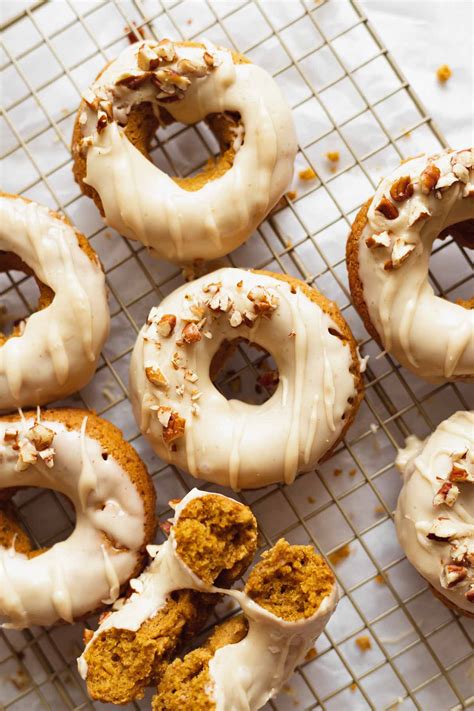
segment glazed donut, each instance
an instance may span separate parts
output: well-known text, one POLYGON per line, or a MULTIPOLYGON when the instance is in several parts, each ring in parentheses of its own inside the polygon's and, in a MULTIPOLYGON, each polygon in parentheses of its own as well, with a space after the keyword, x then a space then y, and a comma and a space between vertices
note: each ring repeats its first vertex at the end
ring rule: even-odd
POLYGON ((84 193, 92 197, 109 225, 128 238, 140 241, 157 256, 178 263, 214 259, 228 253, 244 242, 283 195, 291 180, 296 149, 296 140, 290 110, 276 83, 266 71, 252 64, 243 56, 205 42, 173 42, 165 39, 160 42, 142 41, 124 50, 117 59, 106 66, 90 89, 84 93, 74 130, 72 146, 75 178, 84 193), (151 163, 148 153, 151 139, 158 126, 178 121, 185 124, 194 124, 205 119, 220 142, 221 156, 212 161, 195 177, 173 178, 151 163))
POLYGON ((369 332, 382 348, 394 355, 404 367, 431 382, 474 378, 474 311, 468 309, 469 303, 455 304, 435 295, 428 279, 429 261, 433 242, 453 224, 455 240, 464 235, 463 244, 474 247, 474 238, 472 230, 474 214, 474 150, 469 149, 460 151, 447 151, 430 157, 422 156, 403 163, 389 177, 382 180, 373 199, 362 208, 355 220, 347 245, 347 263, 352 299, 369 332))
POLYGON ((224 586, 230 585, 245 572, 255 553, 257 541, 257 523, 250 509, 239 502, 218 494, 212 494, 194 489, 176 505, 168 540, 164 544, 148 549, 153 560, 139 578, 129 582, 134 593, 126 599, 117 602, 115 611, 104 616, 97 630, 88 632, 88 643, 78 662, 79 671, 85 680, 91 697, 106 702, 124 704, 143 696, 145 687, 158 681, 168 660, 177 653, 184 640, 197 633, 213 607, 220 599, 218 595, 211 595, 214 583, 224 586))
POLYGON ((139 427, 160 457, 186 470, 196 477, 238 489, 260 487, 280 481, 291 483, 299 472, 310 470, 335 447, 352 421, 364 392, 356 343, 336 305, 299 280, 270 272, 225 268, 183 286, 165 298, 158 308, 152 308, 147 322, 140 332, 132 355, 130 371, 131 401, 139 427), (274 358, 279 369, 279 384, 273 396, 261 406, 226 399, 212 384, 209 372, 214 356, 235 339, 245 339, 268 351, 274 358))
POLYGON ((154 489, 145 467, 133 448, 122 437, 120 430, 89 412, 71 409, 59 409, 42 412, 0 417, 0 490, 29 486, 52 489, 66 496, 74 506, 76 513, 76 525, 70 537, 46 550, 33 551, 8 511, 6 517, 0 514, 4 532, 0 540, 0 622, 4 627, 20 629, 37 625, 51 625, 58 622, 71 622, 116 600, 123 584, 140 571, 144 560, 146 545, 152 542, 155 530, 154 503, 154 489))
POLYGON ((423 443, 412 435, 407 439, 406 448, 399 451, 396 463, 404 477, 404 483, 398 501, 395 518, 398 539, 408 559, 417 570, 430 584, 434 593, 444 604, 469 617, 474 617, 474 412, 460 411, 441 423, 430 437, 423 443))
POLYGON ((188 708, 198 711, 257 711, 282 688, 328 622, 337 605, 338 595, 334 575, 325 562, 311 546, 291 545, 281 538, 271 550, 263 554, 263 560, 254 567, 242 592, 232 590, 227 593, 240 603, 244 616, 232 618, 218 627, 204 646, 189 653, 182 659, 177 659, 166 668, 152 704, 153 711, 178 711, 188 708))
POLYGON ((9 338, 2 335, 0 342, 0 411, 29 405, 40 405, 66 396, 83 387, 94 374, 101 349, 107 337, 109 328, 109 314, 104 276, 99 260, 84 236, 77 232, 62 216, 21 197, 0 193, 0 270, 19 269, 30 275, 34 275, 40 289, 39 309, 23 323, 23 329, 16 328, 9 338))

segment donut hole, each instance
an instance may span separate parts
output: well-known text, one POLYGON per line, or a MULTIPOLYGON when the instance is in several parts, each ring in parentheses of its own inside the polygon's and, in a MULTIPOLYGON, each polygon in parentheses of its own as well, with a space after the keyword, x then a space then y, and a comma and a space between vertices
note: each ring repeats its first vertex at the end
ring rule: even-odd
POLYGON ((7 547, 13 547, 17 551, 32 557, 41 553, 56 543, 67 539, 75 528, 76 522, 76 516, 75 509, 71 501, 64 495, 56 491, 44 488, 28 487, 21 487, 15 491, 11 499, 4 502, 0 501, 0 545, 7 547))
POLYGON ((472 267, 467 261, 467 255, 463 255, 452 243, 440 244, 440 240, 451 238, 460 247, 466 249, 474 249, 474 219, 469 219, 448 226, 440 233, 434 245, 430 259, 430 280, 434 290, 438 295, 467 309, 474 309, 474 282, 472 274, 472 267), (445 258, 449 251, 449 259, 445 258))
POLYGON ((23 262, 18 256, 11 252, 0 251, 0 278, 1 290, 0 313, 0 346, 10 338, 21 336, 28 317, 33 313, 49 306, 54 297, 54 292, 48 287, 37 279, 30 267, 23 262))
POLYGON ((237 150, 244 141, 244 131, 240 114, 236 112, 225 112, 221 114, 210 114, 204 120, 192 125, 187 125, 176 122, 166 108, 160 107, 160 119, 164 127, 160 127, 150 104, 140 104, 131 110, 125 130, 127 137, 142 154, 172 178, 181 187, 189 192, 201 189, 207 183, 220 177, 232 167, 237 150))
POLYGON ((260 346, 245 339, 238 338, 231 340, 224 340, 214 356, 210 365, 210 378, 217 390, 228 400, 239 400, 248 404, 261 405, 272 397, 279 383, 279 373, 278 368, 271 354, 260 346))

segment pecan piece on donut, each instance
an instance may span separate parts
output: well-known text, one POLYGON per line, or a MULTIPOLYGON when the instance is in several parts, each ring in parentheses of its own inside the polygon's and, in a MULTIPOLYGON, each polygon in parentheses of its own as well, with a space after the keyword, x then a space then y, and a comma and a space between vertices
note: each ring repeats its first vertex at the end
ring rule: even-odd
POLYGON ((278 298, 263 287, 257 286, 250 291, 247 295, 248 299, 253 302, 253 309, 256 314, 263 317, 270 318, 273 312, 278 307, 278 298))
POLYGON ((161 389, 166 389, 168 386, 168 382, 166 377, 158 367, 149 366, 145 367, 145 371, 147 379, 154 385, 161 389))
POLYGON ((415 248, 415 245, 406 243, 402 239, 398 238, 394 243, 391 255, 391 259, 384 264, 384 269, 387 271, 398 269, 408 258, 415 248))
POLYGON ((448 505, 446 506, 452 507, 456 501, 459 494, 459 488, 454 484, 448 481, 444 482, 433 498, 433 506, 448 505))
POLYGON ((231 316, 229 322, 231 326, 231 327, 235 328, 242 324, 243 320, 243 318, 241 312, 237 310, 233 310, 235 311, 232 311, 231 316))
POLYGON ((388 220, 392 220, 398 217, 399 213, 398 209, 387 197, 383 196, 379 204, 375 209, 379 212, 383 214, 388 220))
POLYGON ((177 72, 181 74, 186 75, 194 76, 198 78, 201 78, 207 75, 209 71, 207 65, 199 65, 195 63, 188 59, 185 58, 178 61, 176 67, 177 72))
POLYGON ((429 164, 422 173, 420 178, 421 186, 421 190, 423 194, 428 195, 435 187, 439 179, 441 174, 440 170, 437 166, 433 164, 429 164))
POLYGON ((26 436, 28 439, 35 447, 38 452, 48 449, 51 445, 55 436, 55 431, 45 426, 41 423, 36 423, 27 431, 26 436))
POLYGON ((402 202, 406 200, 412 196, 414 191, 414 187, 411 181, 410 176, 402 176, 395 181, 392 185, 390 189, 390 194, 393 200, 397 202, 402 202))
POLYGON ((19 445, 18 441, 19 437, 19 433, 17 429, 12 427, 10 427, 5 430, 4 435, 4 442, 11 445, 13 449, 18 449, 19 445))
POLYGON ((176 325, 176 316, 172 314, 164 314, 161 318, 156 327, 159 335, 166 338, 170 337, 176 325))
POLYGON ((168 426, 172 413, 171 407, 163 406, 158 408, 157 412, 157 416, 160 423, 164 428, 168 427, 168 426))
POLYGON ((157 55, 156 51, 154 51, 148 44, 143 44, 139 49, 137 55, 137 63, 139 68, 144 71, 148 71, 156 69, 163 61, 163 59, 157 55))
POLYGON ((428 539, 439 542, 447 542, 455 538, 457 533, 457 529, 453 522, 446 518, 439 517, 433 521, 433 523, 427 535, 428 539))
POLYGON ((456 177, 462 182, 466 184, 469 182, 470 175, 468 170, 465 166, 460 163, 453 164, 453 172, 456 177))
POLYGON ((366 245, 371 249, 381 247, 390 247, 391 241, 390 233, 388 231, 384 231, 380 233, 375 233, 371 236, 367 237, 365 241, 366 245))
POLYGON ((214 58, 209 52, 205 51, 203 55, 203 58, 207 66, 210 68, 214 67, 214 58))
POLYGON ((146 80, 151 78, 154 75, 150 72, 146 72, 138 69, 124 72, 115 80, 115 84, 119 86, 125 86, 132 90, 139 88, 146 80))
POLYGON ((443 587, 448 589, 453 587, 457 585, 464 580, 467 576, 468 571, 466 567, 452 564, 444 565, 440 578, 441 583, 443 587))
POLYGON ((177 56, 173 42, 167 38, 163 38, 159 43, 156 49, 156 54, 163 60, 170 63, 176 60, 177 56))
POLYGON ((197 326, 194 322, 188 322, 185 326, 182 331, 182 336, 185 343, 189 344, 193 344, 201 340, 202 338, 201 334, 197 326))
POLYGON ((185 419, 176 412, 172 412, 167 425, 163 430, 163 438, 166 444, 172 443, 175 440, 180 438, 184 436, 185 428, 185 419))

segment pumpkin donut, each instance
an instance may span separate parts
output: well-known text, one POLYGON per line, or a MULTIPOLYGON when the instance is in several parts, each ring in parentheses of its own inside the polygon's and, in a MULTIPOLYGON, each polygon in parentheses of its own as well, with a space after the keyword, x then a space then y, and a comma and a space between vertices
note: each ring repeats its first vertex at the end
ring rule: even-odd
POLYGON ((184 642, 197 633, 220 597, 209 593, 223 591, 215 588, 213 584, 227 587, 243 574, 253 558, 257 543, 257 523, 249 507, 222 495, 193 489, 179 502, 170 502, 175 509, 168 540, 162 545, 148 548, 153 560, 138 579, 130 581, 133 593, 119 603, 116 610, 103 616, 96 632, 87 631, 87 646, 78 661, 79 672, 86 681, 90 697, 105 702, 124 704, 142 697, 146 686, 157 682, 168 662, 178 653, 184 642))
POLYGON ((474 150, 468 149, 459 151, 449 150, 433 156, 421 156, 405 162, 380 183, 373 199, 361 209, 354 222, 347 246, 347 263, 352 299, 369 332, 382 348, 395 356, 403 366, 430 382, 474 379, 474 313, 471 300, 453 303, 435 295, 429 281, 428 272, 430 256, 434 240, 449 233, 463 246, 474 247, 474 150))
POLYGON ((73 533, 66 539, 45 550, 33 550, 30 541, 17 522, 10 504, 0 502, 0 623, 5 627, 19 629, 36 625, 51 625, 58 622, 72 622, 115 601, 129 578, 139 573, 144 562, 146 545, 152 542, 155 530, 154 489, 145 467, 133 448, 122 437, 121 430, 90 412, 71 409, 54 409, 40 413, 27 412, 22 416, 14 414, 0 417, 0 490, 12 492, 19 487, 42 487, 58 491, 69 499, 76 511, 76 523, 73 533))
POLYGON ((241 55, 205 42, 173 42, 165 39, 160 42, 147 40, 133 44, 106 66, 90 89, 84 93, 75 125, 72 144, 75 177, 83 192, 92 197, 108 224, 126 237, 142 242, 157 256, 176 263, 184 263, 199 259, 211 260, 227 254, 245 241, 283 195, 292 177, 296 142, 290 110, 276 83, 269 74, 241 55), (205 119, 219 141, 221 153, 218 159, 209 161, 203 171, 194 177, 178 178, 169 176, 149 161, 150 140, 158 127, 177 121, 190 125, 205 119))
POLYGON ((172 662, 165 670, 152 703, 152 711, 180 711, 187 708, 197 711, 258 711, 282 688, 327 624, 337 605, 338 593, 334 575, 322 557, 318 556, 311 546, 291 545, 281 538, 253 568, 243 591, 231 590, 227 594, 239 602, 244 614, 230 619, 217 627, 205 645, 172 662))
POLYGON ((449 607, 466 616, 474 617, 474 413, 460 411, 441 423, 430 437, 424 442, 411 435, 407 440, 406 447, 399 452, 396 463, 404 477, 404 483, 398 500, 395 518, 397 533, 401 545, 409 561, 429 583, 435 596, 449 607))
POLYGON ((278 482, 291 483, 299 472, 312 470, 322 458, 329 456, 352 422, 363 395, 361 371, 356 343, 337 306, 318 292, 297 279, 269 272, 224 268, 183 286, 166 297, 158 307, 151 310, 147 322, 139 333, 131 359, 130 374, 131 401, 139 427, 161 458, 186 470, 196 477, 234 488, 255 488, 278 482), (225 398, 212 384, 210 372, 211 364, 230 343, 244 339, 259 346, 273 355, 279 370, 279 384, 271 398, 259 406, 225 398))
POLYGON ((76 231, 66 219, 38 204, 17 196, 0 193, 0 271, 17 269, 35 277, 40 291, 40 296, 37 311, 15 328, 9 337, 0 334, 0 410, 7 410, 28 405, 36 406, 65 397, 86 385, 94 374, 101 349, 108 335, 110 320, 104 274, 97 256, 83 235, 76 231))

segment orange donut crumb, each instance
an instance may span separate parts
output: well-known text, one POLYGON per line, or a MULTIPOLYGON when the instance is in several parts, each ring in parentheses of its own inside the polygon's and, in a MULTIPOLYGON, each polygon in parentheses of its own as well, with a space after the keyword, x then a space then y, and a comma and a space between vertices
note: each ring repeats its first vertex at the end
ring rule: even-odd
POLYGON ((312 168, 309 167, 305 169, 300 171, 299 172, 299 177, 301 180, 308 181, 314 180, 318 176, 312 168))
POLYGON ((444 64, 439 67, 436 72, 437 79, 442 83, 444 83, 449 80, 449 79, 452 75, 452 71, 450 67, 446 64, 444 64))

